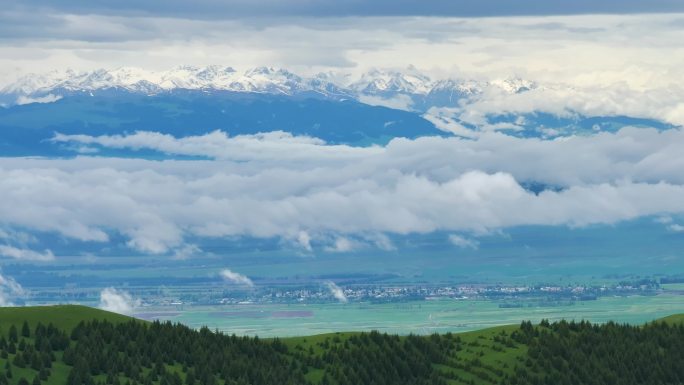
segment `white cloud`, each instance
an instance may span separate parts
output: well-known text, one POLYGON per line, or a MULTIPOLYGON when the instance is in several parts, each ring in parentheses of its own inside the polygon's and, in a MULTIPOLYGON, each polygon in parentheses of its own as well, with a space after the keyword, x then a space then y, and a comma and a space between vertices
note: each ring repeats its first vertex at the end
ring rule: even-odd
POLYGON ((377 248, 381 250, 388 251, 396 250, 396 247, 388 236, 384 234, 380 233, 371 233, 369 234, 363 234, 362 238, 377 248))
POLYGON ((673 222, 673 218, 670 216, 660 216, 655 219, 656 224, 657 223, 664 224, 669 224, 673 222))
POLYGON ((196 256, 204 252, 197 245, 191 244, 186 244, 174 250, 173 255, 174 259, 183 260, 196 256))
POLYGON ((349 252, 358 249, 360 245, 359 246, 357 242, 346 237, 337 237, 332 245, 326 247, 325 250, 331 252, 349 252))
MULTIPOLYGON (((488 116, 493 115, 546 113, 559 117, 572 118, 579 115, 588 116, 625 116, 650 119, 667 122, 679 126, 684 125, 684 105, 680 101, 684 95, 684 88, 676 85, 660 88, 631 88, 623 84, 574 86, 568 83, 550 82, 541 87, 520 93, 510 93, 495 87, 487 88, 483 94, 474 96, 460 106, 447 108, 435 108, 426 113, 426 118, 444 129, 461 135, 464 130, 458 121, 473 125, 484 131, 491 131, 499 129, 515 129, 514 125, 503 126, 489 123, 488 116)), ((471 137, 473 132, 465 133, 471 137)), ((555 136, 552 130, 550 137, 555 136)))
POLYGON ((684 232, 684 226, 679 224, 672 224, 667 227, 668 229, 669 230, 673 232, 684 232))
POLYGON ((54 255, 50 250, 46 250, 42 253, 33 250, 20 248, 15 247, 7 245, 0 245, 0 256, 10 257, 11 258, 23 260, 44 261, 49 261, 54 259, 54 255))
POLYGON ((391 251, 396 249, 395 245, 392 242, 387 235, 380 233, 365 233, 361 234, 357 234, 355 237, 343 236, 321 236, 320 242, 328 244, 323 249, 328 252, 340 253, 357 251, 363 249, 375 248, 385 251, 391 251))
POLYGON ((26 295, 26 292, 20 284, 16 282, 13 278, 5 276, 0 273, 0 307, 14 306, 16 305, 12 302, 14 298, 18 297, 22 297, 26 295))
POLYGON ((10 229, 0 229, 0 239, 1 239, 7 242, 12 243, 18 244, 23 246, 37 242, 37 238, 33 235, 23 231, 14 231, 10 229))
POLYGON ((312 251, 311 240, 311 238, 309 234, 305 231, 299 231, 296 238, 296 242, 300 247, 309 252, 312 251))
POLYGON ((342 289, 332 281, 328 281, 324 283, 328 289, 333 297, 342 303, 347 303, 348 299, 342 289))
POLYGON ((125 135, 101 136, 95 137, 87 135, 67 135, 56 133, 51 141, 58 143, 69 143, 81 145, 98 145, 110 148, 139 150, 144 149, 152 149, 165 153, 179 155, 198 155, 225 160, 263 160, 270 159, 275 156, 281 159, 295 160, 313 156, 317 156, 320 161, 340 159, 365 156, 369 150, 349 146, 325 145, 325 141, 307 136, 295 136, 286 132, 278 131, 248 135, 238 135, 231 138, 227 133, 220 131, 214 131, 204 135, 176 138, 171 135, 145 131, 139 131, 133 134, 125 135))
POLYGON ((141 306, 141 301, 132 297, 128 292, 115 289, 116 288, 109 287, 102 290, 100 294, 100 301, 99 308, 108 311, 127 315, 131 315, 136 308, 141 306))
POLYGON ((229 269, 225 269, 220 272, 220 276, 225 280, 232 283, 239 285, 245 285, 243 286, 253 287, 254 285, 253 281, 245 275, 235 272, 234 272, 229 269))
POLYGON ((469 248, 475 250, 479 249, 479 241, 461 236, 456 234, 451 234, 448 238, 451 243, 461 248, 469 248))
POLYGON ((41 97, 35 97, 19 96, 16 101, 16 105, 22 105, 36 103, 50 103, 55 102, 63 98, 59 95, 49 94, 41 97))
MULTIPOLYGON (((309 252, 319 243, 340 250, 371 245, 391 250, 392 246, 385 234, 427 233, 438 230, 462 233, 479 233, 518 225, 566 225, 611 224, 644 216, 666 216, 684 212, 684 176, 683 131, 627 128, 618 132, 544 140, 517 138, 498 133, 485 133, 474 139, 427 137, 414 140, 394 139, 385 147, 357 148, 330 146, 309 138, 305 142, 276 139, 266 145, 258 138, 231 138, 221 133, 185 138, 162 137, 161 144, 146 141, 135 148, 163 148, 169 152, 208 156, 217 160, 189 161, 77 157, 73 159, 0 158, 0 228, 57 233, 69 239, 106 242, 111 232, 125 236, 130 247, 142 252, 174 255, 193 237, 279 237, 309 252), (555 188, 538 194, 524 190, 522 182, 538 182, 555 188), (232 150, 240 154, 239 159, 231 159, 232 150), (196 148, 187 144, 191 143, 204 143, 196 148)), ((128 136, 91 138, 83 136, 78 140, 128 147, 128 136)), ((135 139, 160 136, 137 133, 135 139)))
MULTIPOLYGON (((472 140, 453 138, 425 137, 414 140, 394 139, 385 147, 358 148, 340 145, 332 146, 309 141, 304 148, 299 141, 255 139, 252 135, 231 138, 219 131, 204 135, 178 139, 167 135, 142 132, 126 136, 60 136, 60 141, 86 143, 96 142, 117 148, 150 149, 181 155, 205 156, 221 160, 250 161, 253 168, 260 167, 264 173, 280 169, 285 174, 292 172, 298 173, 318 167, 322 169, 337 169, 363 176, 362 168, 354 169, 354 164, 362 165, 371 172, 379 172, 382 167, 404 172, 415 171, 441 179, 471 170, 479 169, 488 172, 502 171, 512 174, 518 180, 530 180, 566 186, 581 183, 612 182, 626 178, 636 181, 656 182, 661 180, 684 184, 684 175, 676 171, 684 164, 684 157, 679 152, 679 146, 684 144, 684 130, 673 129, 662 132, 652 129, 626 127, 615 133, 603 132, 590 136, 565 137, 548 140, 518 138, 498 133, 484 133, 472 140), (153 138, 158 136, 164 139, 138 142, 141 138, 153 138), (193 143, 201 142, 206 144, 194 148, 193 143), (134 146, 129 141, 136 141, 134 146)), ((323 181, 332 180, 334 176, 326 176, 323 181)), ((231 169, 238 169, 236 165, 230 164, 231 169)), ((282 138, 278 133, 272 138, 282 138)))
POLYGON ((413 100, 407 95, 400 94, 390 98, 386 98, 378 96, 360 95, 359 101, 366 104, 376 106, 380 106, 407 111, 411 111, 413 108, 413 100))

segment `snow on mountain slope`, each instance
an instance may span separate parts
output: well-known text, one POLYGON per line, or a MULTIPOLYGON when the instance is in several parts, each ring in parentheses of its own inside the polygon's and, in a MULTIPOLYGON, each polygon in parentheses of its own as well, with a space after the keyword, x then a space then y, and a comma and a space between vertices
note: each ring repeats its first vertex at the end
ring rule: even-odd
POLYGON ((56 97, 64 96, 70 93, 115 90, 152 95, 175 90, 219 90, 237 92, 262 93, 287 96, 308 95, 338 100, 350 98, 360 100, 365 96, 376 98, 391 98, 402 96, 411 98, 415 110, 426 110, 433 106, 452 106, 460 99, 474 97, 489 88, 495 88, 498 92, 517 93, 536 87, 534 83, 521 79, 507 79, 489 82, 449 79, 433 80, 413 67, 402 71, 373 69, 354 80, 349 75, 332 73, 320 73, 312 77, 303 77, 287 70, 269 67, 259 67, 240 72, 230 66, 214 66, 205 67, 181 66, 165 71, 152 71, 130 67, 124 67, 112 70, 101 69, 89 72, 53 71, 40 75, 27 75, 0 89, 0 102, 15 104, 19 98, 37 98, 52 95, 56 97))
POLYGON ((360 94, 373 95, 385 93, 395 93, 424 95, 428 94, 433 86, 433 82, 430 78, 411 67, 410 66, 407 72, 389 71, 379 70, 375 69, 361 76, 359 80, 351 84, 350 88, 360 94))
POLYGON ((524 92, 532 89, 537 88, 537 84, 531 81, 519 78, 510 78, 506 79, 493 80, 490 84, 508 93, 512 94, 524 92))
POLYGON ((230 67, 214 66, 203 67, 181 66, 167 71, 156 72, 135 68, 125 67, 110 71, 102 69, 89 72, 77 73, 73 71, 53 71, 43 75, 28 75, 2 88, 0 93, 29 96, 62 91, 90 91, 110 89, 119 89, 135 92, 151 94, 178 89, 197 90, 223 90, 239 92, 257 92, 290 95, 307 92, 313 92, 328 96, 343 96, 347 94, 336 85, 319 78, 303 78, 286 70, 263 67, 255 68, 241 73, 230 67))

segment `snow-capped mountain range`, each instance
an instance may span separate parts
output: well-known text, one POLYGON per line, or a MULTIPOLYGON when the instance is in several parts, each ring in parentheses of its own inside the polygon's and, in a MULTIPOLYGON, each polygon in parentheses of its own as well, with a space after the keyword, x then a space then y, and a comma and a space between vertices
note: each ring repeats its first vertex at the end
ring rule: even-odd
POLYGON ((361 99, 364 95, 381 99, 405 95, 410 97, 416 110, 425 110, 432 106, 452 106, 457 100, 479 94, 492 87, 500 92, 517 93, 536 87, 535 83, 521 79, 507 79, 489 82, 455 79, 434 80, 410 66, 406 71, 373 70, 356 79, 344 74, 322 73, 309 77, 301 76, 287 70, 268 67, 259 67, 240 72, 229 66, 209 66, 205 67, 181 66, 167 71, 150 71, 137 68, 125 67, 112 70, 101 69, 87 72, 78 72, 71 70, 53 71, 40 75, 33 74, 22 77, 0 89, 0 101, 6 105, 27 103, 40 98, 51 101, 74 93, 108 91, 114 90, 151 95, 178 90, 225 91, 251 93, 261 93, 290 96, 307 96, 341 100, 348 99, 361 99))

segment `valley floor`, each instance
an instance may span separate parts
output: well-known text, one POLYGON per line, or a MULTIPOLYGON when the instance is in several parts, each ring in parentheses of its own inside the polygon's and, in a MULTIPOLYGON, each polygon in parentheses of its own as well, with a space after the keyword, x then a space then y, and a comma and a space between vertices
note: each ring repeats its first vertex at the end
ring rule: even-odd
POLYGON ((240 304, 216 306, 158 306, 145 308, 135 314, 137 318, 178 322, 197 328, 205 325, 229 334, 269 337, 301 336, 353 330, 366 331, 376 330, 393 334, 405 335, 410 333, 424 335, 434 333, 463 332, 510 324, 518 324, 524 320, 538 322, 542 319, 557 320, 564 319, 585 320, 602 323, 611 320, 633 324, 640 324, 678 312, 684 312, 684 301, 681 295, 668 293, 654 296, 603 297, 592 301, 575 301, 544 306, 537 303, 521 303, 521 307, 500 307, 502 301, 459 299, 373 304, 369 303, 281 304, 240 304))

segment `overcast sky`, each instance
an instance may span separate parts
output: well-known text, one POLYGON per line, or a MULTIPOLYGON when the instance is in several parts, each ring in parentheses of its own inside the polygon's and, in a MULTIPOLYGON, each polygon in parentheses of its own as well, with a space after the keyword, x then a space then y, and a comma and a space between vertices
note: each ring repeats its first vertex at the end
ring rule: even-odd
POLYGON ((45 1, 4 1, 0 17, 0 84, 9 82, 21 74, 68 68, 79 70, 132 66, 159 70, 183 64, 197 65, 222 64, 242 69, 262 65, 279 66, 302 72, 333 70, 356 74, 373 67, 405 67, 411 64, 436 76, 453 76, 457 74, 487 77, 523 76, 542 80, 573 78, 567 81, 614 81, 616 70, 620 78, 663 82, 662 75, 679 75, 679 68, 670 64, 684 60, 680 43, 684 19, 684 1, 653 1, 612 0, 596 1, 501 0, 459 1, 314 1, 310 0, 226 1, 45 1))
POLYGON ((129 0, 113 1, 93 0, 89 1, 63 0, 25 0, 5 2, 5 8, 11 10, 21 10, 40 11, 37 13, 107 15, 169 17, 191 19, 224 19, 298 16, 309 17, 372 16, 444 16, 467 17, 536 15, 564 15, 605 13, 612 14, 674 12, 684 11, 684 4, 677 0, 571 0, 420 0, 262 0, 258 1, 248 0, 162 0, 140 1, 129 0))

